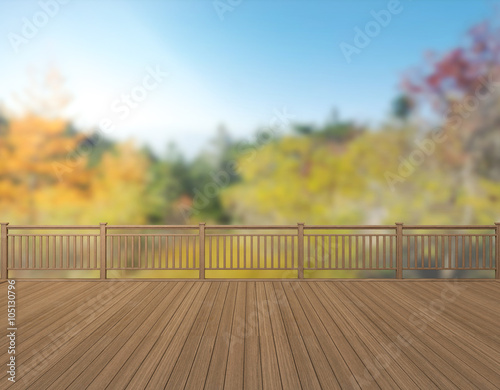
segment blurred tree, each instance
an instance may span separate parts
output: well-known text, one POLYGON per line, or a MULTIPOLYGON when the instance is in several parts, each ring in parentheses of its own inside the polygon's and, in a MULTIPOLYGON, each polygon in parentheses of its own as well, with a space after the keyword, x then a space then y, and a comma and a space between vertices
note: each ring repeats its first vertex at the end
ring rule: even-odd
POLYGON ((324 127, 319 130, 318 134, 328 139, 341 143, 349 142, 361 134, 364 130, 363 128, 354 124, 355 122, 347 121, 345 122, 327 122, 324 127))
MULTIPOLYGON (((469 199, 486 196, 481 185, 481 178, 500 181, 500 99, 500 92, 498 88, 498 80, 500 76, 500 30, 493 20, 487 20, 472 27, 467 34, 467 41, 463 46, 453 49, 441 56, 428 52, 426 66, 412 70, 403 80, 403 89, 419 103, 430 102, 435 111, 446 118, 442 120, 446 141, 439 149, 436 157, 440 159, 441 163, 450 169, 450 173, 456 179, 454 185, 456 192, 464 189, 469 199)), ((464 223, 472 223, 474 211, 471 202, 464 209, 464 223)))
POLYGON ((105 153, 99 165, 91 171, 90 182, 91 194, 86 212, 81 218, 89 223, 93 223, 97 220, 102 220, 118 224, 143 224, 148 222, 148 216, 151 211, 151 206, 157 201, 155 192, 150 192, 151 177, 148 173, 150 168, 150 161, 144 151, 137 150, 131 142, 116 144, 111 152, 105 153))
POLYGON ((313 136, 340 143, 348 142, 355 138, 364 132, 363 128, 352 121, 344 121, 340 120, 338 110, 334 108, 324 124, 320 126, 312 124, 296 123, 292 124, 291 128, 294 133, 305 136, 313 136))
POLYGON ((2 106, 0 106, 0 137, 5 137, 7 133, 8 127, 9 122, 8 121, 7 116, 2 106))
POLYGON ((148 224, 166 224, 165 220, 167 212, 167 197, 165 196, 168 179, 166 172, 166 164, 148 147, 146 146, 142 148, 141 153, 147 161, 147 165, 145 173, 146 179, 145 187, 143 197, 143 203, 145 218, 148 224))
POLYGON ((311 135, 315 132, 317 131, 317 130, 314 125, 310 124, 293 124, 292 127, 292 131, 300 135, 311 135))
POLYGON ((403 94, 395 98, 392 103, 392 110, 391 112, 394 117, 402 121, 406 121, 410 115, 414 107, 414 103, 412 99, 408 96, 403 94))
POLYGON ((34 224, 46 221, 42 205, 47 197, 55 191, 60 195, 53 205, 61 205, 65 198, 75 201, 75 207, 80 207, 76 203, 88 197, 88 174, 85 170, 86 157, 75 152, 80 142, 84 139, 83 135, 68 135, 66 131, 67 123, 61 120, 47 119, 29 115, 23 118, 12 118, 9 122, 7 129, 0 141, 0 157, 2 161, 0 168, 0 204, 3 212, 13 216, 10 220, 34 224))
POLYGON ((56 68, 51 68, 40 84, 35 76, 31 85, 18 100, 26 113, 16 116, 0 117, 0 210, 6 220, 15 223, 38 224, 43 223, 63 224, 94 223, 105 220, 111 223, 142 223, 157 219, 158 210, 163 208, 163 197, 158 194, 157 178, 149 167, 156 163, 153 154, 146 150, 140 151, 130 143, 113 143, 97 132, 85 134, 74 127, 70 121, 59 119, 70 99, 64 88, 64 80, 56 68))
POLYGON ((335 141, 324 142, 321 138, 288 136, 264 146, 257 151, 258 157, 253 161, 240 161, 242 181, 223 192, 222 197, 223 203, 240 223, 293 223, 299 220, 309 223, 365 223, 371 214, 370 209, 386 206, 383 194, 390 191, 385 182, 384 173, 390 161, 391 151, 393 156, 399 152, 394 138, 379 134, 366 134, 359 137, 349 145, 342 147, 335 141), (386 142, 386 149, 373 149, 373 143, 386 142))
POLYGON ((190 187, 187 193, 190 195, 195 207, 191 215, 194 221, 204 221, 216 223, 231 223, 230 215, 224 210, 220 201, 220 193, 226 188, 232 185, 238 178, 238 173, 235 166, 236 156, 240 155, 237 146, 232 139, 228 130, 223 124, 217 128, 215 137, 209 143, 209 148, 205 150, 196 158, 192 162, 189 167, 189 183, 190 187))
POLYGON ((188 163, 185 159, 181 152, 174 143, 170 143, 167 148, 166 156, 162 162, 160 168, 163 179, 162 191, 166 202, 164 217, 165 223, 176 224, 182 224, 188 222, 187 218, 190 216, 189 210, 192 203, 192 188, 193 184, 190 175, 190 168, 188 163))

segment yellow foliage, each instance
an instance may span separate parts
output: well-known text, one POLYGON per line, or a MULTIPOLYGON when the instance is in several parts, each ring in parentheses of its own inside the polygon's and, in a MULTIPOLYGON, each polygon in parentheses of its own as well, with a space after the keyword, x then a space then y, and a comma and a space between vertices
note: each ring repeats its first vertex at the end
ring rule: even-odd
POLYGON ((418 148, 413 140, 417 135, 411 131, 398 131, 387 129, 376 132, 368 132, 345 144, 339 144, 312 137, 287 137, 261 147, 252 161, 240 161, 242 181, 222 192, 223 205, 242 223, 289 223, 304 222, 312 224, 391 224, 397 221, 409 223, 436 224, 477 223, 491 224, 500 211, 500 184, 486 180, 479 181, 480 189, 473 194, 465 190, 459 175, 441 165, 442 151, 437 144, 435 152, 424 156, 424 161, 408 175, 402 176, 392 188, 386 176, 389 171, 399 176, 399 165, 418 148), (468 211, 472 210, 472 220, 465 220, 468 211))
POLYGON ((21 118, 15 118, 10 121, 6 132, 0 136, 0 210, 3 220, 13 223, 42 224, 96 224, 102 221, 113 223, 144 223, 144 214, 142 204, 147 179, 148 161, 131 143, 118 144, 114 150, 105 152, 100 163, 94 168, 88 168, 88 157, 94 150, 90 147, 81 147, 86 138, 84 134, 67 131, 68 123, 61 120, 47 119, 31 115, 21 118))

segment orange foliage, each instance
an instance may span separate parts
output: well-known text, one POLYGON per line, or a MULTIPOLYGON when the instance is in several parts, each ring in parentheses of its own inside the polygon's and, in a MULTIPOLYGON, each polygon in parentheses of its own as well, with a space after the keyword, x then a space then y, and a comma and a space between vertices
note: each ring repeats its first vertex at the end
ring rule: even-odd
POLYGON ((110 222, 142 222, 138 203, 146 182, 147 159, 134 149, 131 143, 116 146, 115 150, 104 153, 101 162, 94 168, 88 168, 88 157, 93 148, 83 147, 86 138, 84 134, 68 130, 68 122, 61 120, 44 118, 32 115, 21 118, 11 119, 6 130, 0 134, 0 211, 3 220, 13 223, 45 224, 86 223, 98 223, 102 217, 108 217, 110 222), (127 220, 120 220, 122 215, 127 220))

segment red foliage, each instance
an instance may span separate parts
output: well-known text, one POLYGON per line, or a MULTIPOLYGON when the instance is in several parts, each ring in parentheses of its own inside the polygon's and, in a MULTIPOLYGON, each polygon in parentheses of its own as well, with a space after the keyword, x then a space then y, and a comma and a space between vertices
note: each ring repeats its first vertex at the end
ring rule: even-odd
POLYGON ((494 69, 500 67, 500 29, 488 21, 484 21, 472 27, 467 33, 467 41, 465 45, 454 49, 439 57, 433 52, 425 52, 426 66, 412 70, 403 77, 401 87, 408 95, 416 101, 429 101, 435 109, 441 111, 449 109, 451 97, 456 98, 473 93, 479 85, 481 76, 485 76, 494 69))

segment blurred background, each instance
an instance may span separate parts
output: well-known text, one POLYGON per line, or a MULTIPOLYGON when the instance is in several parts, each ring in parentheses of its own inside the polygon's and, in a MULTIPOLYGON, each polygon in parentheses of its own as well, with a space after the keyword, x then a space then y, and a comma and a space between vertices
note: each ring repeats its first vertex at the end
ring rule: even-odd
POLYGON ((490 224, 500 220, 500 41, 498 4, 490 1, 234 1, 20 1, 0 2, 0 213, 2 221, 18 224, 180 224, 201 222, 227 224, 392 224, 397 221, 414 224, 490 224))

